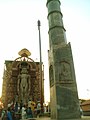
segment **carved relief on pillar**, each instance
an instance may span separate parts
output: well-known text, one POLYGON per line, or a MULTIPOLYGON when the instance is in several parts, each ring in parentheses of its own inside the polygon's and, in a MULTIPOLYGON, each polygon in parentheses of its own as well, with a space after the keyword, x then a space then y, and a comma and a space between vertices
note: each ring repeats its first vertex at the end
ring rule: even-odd
POLYGON ((63 80, 65 81, 70 80, 68 81, 72 80, 72 76, 71 71, 70 63, 66 61, 62 61, 60 62, 59 73, 59 81, 63 81, 63 80))
POLYGON ((50 88, 54 83, 54 76, 53 71, 53 67, 52 64, 49 68, 49 74, 50 84, 50 88))

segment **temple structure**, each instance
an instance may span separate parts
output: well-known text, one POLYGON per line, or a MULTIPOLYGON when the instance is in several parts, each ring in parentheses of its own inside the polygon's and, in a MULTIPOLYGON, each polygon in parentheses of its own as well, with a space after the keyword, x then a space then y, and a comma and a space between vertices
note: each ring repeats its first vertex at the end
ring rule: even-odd
MULTIPOLYGON (((40 101, 42 104, 44 101, 44 69, 42 69, 42 83, 40 80, 40 62, 34 62, 34 60, 33 60, 29 57, 31 53, 26 49, 22 49, 19 53, 20 57, 16 58, 14 61, 6 60, 5 61, 5 67, 3 77, 2 95, 2 100, 3 102, 5 107, 12 102, 18 102, 18 103, 22 100, 25 105, 29 100, 31 100, 37 103, 37 101, 40 101)), ((43 68, 43 64, 42 62, 42 66, 43 68)))
POLYGON ((49 43, 50 47, 49 54, 49 67, 50 85, 50 96, 51 114, 51 119, 57 120, 70 119, 75 119, 75 120, 81 117, 80 114, 80 109, 78 97, 77 87, 75 75, 72 52, 70 43, 67 43, 66 37, 65 33, 66 31, 64 27, 62 18, 63 16, 61 12, 60 5, 60 1, 58 0, 47 0, 48 15, 49 31, 49 43))

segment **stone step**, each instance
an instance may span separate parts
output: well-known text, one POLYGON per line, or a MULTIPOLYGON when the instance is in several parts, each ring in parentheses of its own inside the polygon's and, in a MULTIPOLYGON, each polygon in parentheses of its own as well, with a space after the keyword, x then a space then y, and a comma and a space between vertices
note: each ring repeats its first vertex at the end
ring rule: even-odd
POLYGON ((38 118, 27 118, 29 119, 25 119, 28 120, 36 120, 38 118))

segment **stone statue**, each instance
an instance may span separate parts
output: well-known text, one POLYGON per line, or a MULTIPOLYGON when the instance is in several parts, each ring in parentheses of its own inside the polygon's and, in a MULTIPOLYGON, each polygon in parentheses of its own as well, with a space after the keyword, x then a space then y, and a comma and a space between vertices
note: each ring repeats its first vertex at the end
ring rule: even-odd
POLYGON ((27 68, 22 68, 21 73, 18 75, 18 79, 17 90, 20 97, 20 100, 24 101, 22 102, 27 102, 30 92, 30 87, 31 89, 30 85, 31 87, 30 76, 28 73, 28 72, 27 68))

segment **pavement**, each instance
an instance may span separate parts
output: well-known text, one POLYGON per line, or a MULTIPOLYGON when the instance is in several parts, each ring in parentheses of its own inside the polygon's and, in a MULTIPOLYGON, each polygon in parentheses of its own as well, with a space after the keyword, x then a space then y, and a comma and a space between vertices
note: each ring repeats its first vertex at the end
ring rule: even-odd
MULTIPOLYGON (((55 120, 57 119, 52 119, 49 117, 40 117, 36 118, 30 118, 25 120, 55 120)), ((63 120, 90 120, 90 116, 82 116, 81 119, 60 119, 63 120)))
MULTIPOLYGON (((73 120, 90 120, 90 116, 82 116, 82 118, 80 119, 70 119, 73 120)), ((49 117, 39 117, 41 118, 36 118, 36 120, 53 120, 49 117)), ((65 120, 66 120, 66 119, 65 118, 65 120)), ((69 119, 68 118, 68 120, 69 120, 69 119)))

